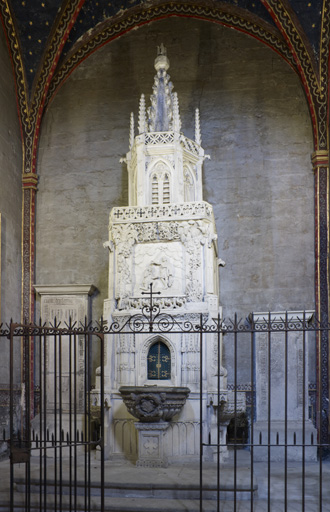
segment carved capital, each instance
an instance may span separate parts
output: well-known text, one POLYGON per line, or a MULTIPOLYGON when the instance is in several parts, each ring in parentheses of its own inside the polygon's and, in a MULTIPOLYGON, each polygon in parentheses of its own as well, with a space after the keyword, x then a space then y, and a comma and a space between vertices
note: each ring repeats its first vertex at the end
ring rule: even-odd
POLYGON ((135 225, 130 223, 131 224, 124 224, 120 225, 112 226, 111 233, 113 241, 116 246, 120 246, 119 252, 124 254, 127 258, 130 254, 133 246, 136 242, 137 238, 137 233, 135 225))
POLYGON ((329 167, 329 151, 327 150, 316 150, 311 156, 312 166, 313 164, 313 170, 315 170, 320 167, 329 167))
POLYGON ((38 180, 38 175, 34 173, 24 173, 22 177, 22 181, 23 189, 30 189, 37 190, 38 180))

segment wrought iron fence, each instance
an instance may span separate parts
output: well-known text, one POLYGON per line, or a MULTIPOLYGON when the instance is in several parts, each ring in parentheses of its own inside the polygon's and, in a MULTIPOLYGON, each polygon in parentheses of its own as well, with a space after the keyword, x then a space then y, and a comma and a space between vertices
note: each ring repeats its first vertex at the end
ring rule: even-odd
POLYGON ((109 325, 104 322, 79 324, 72 322, 61 324, 57 322, 36 325, 11 323, 0 330, 2 353, 9 352, 9 392, 8 417, 4 412, 2 424, 2 446, 8 446, 9 460, 1 462, 9 469, 9 502, 0 503, 0 510, 50 510, 91 511, 120 510, 119 501, 126 496, 145 497, 128 478, 111 490, 108 480, 111 467, 117 467, 112 456, 107 460, 106 440, 108 397, 105 391, 105 349, 117 335, 149 333, 166 335, 179 334, 184 337, 193 334, 198 338, 199 380, 199 458, 186 467, 188 481, 183 485, 165 482, 178 461, 163 472, 164 481, 158 490, 150 475, 153 491, 149 497, 150 505, 159 490, 162 510, 167 511, 164 484, 168 497, 181 496, 182 510, 316 511, 330 511, 330 483, 328 420, 328 396, 325 392, 323 366, 329 363, 321 358, 320 347, 322 336, 328 336, 329 327, 316 320, 310 312, 274 314, 255 314, 245 320, 210 318, 205 315, 191 315, 189 320, 163 313, 150 295, 150 303, 140 313, 109 325), (214 348, 213 388, 206 384, 210 371, 210 360, 205 358, 205 347, 212 342, 214 348), (99 381, 98 391, 93 390, 96 367, 99 381))

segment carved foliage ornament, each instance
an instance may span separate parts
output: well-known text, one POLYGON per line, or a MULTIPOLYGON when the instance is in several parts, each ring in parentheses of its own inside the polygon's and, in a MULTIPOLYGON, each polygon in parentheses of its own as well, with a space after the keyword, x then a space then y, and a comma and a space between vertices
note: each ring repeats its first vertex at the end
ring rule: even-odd
POLYGON ((135 243, 140 243, 154 241, 165 241, 180 240, 185 246, 190 254, 195 253, 195 248, 206 243, 210 245, 212 238, 210 231, 210 225, 200 221, 165 221, 145 223, 143 222, 139 223, 117 224, 113 225, 111 231, 111 236, 119 252, 125 257, 130 257, 132 248, 135 243))

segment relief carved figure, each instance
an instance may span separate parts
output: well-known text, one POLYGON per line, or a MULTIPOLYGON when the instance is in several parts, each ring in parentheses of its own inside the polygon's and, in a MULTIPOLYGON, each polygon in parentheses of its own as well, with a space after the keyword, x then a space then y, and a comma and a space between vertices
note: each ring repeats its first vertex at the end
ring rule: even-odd
POLYGON ((119 308, 124 307, 126 299, 130 296, 132 279, 131 272, 131 258, 132 248, 137 239, 137 233, 134 224, 124 224, 122 225, 114 225, 112 231, 112 238, 115 244, 117 251, 117 273, 116 300, 120 301, 119 308))
POLYGON ((197 274, 198 269, 200 268, 202 263, 201 246, 205 244, 208 238, 209 227, 204 225, 201 221, 194 221, 193 220, 184 222, 180 225, 179 230, 182 242, 186 248, 187 256, 186 268, 188 269, 186 276, 186 291, 187 299, 189 302, 202 300, 203 297, 201 284, 197 274))
POLYGON ((166 257, 162 257, 159 262, 156 260, 151 262, 146 268, 144 272, 142 286, 140 287, 144 290, 148 290, 151 283, 153 284, 153 290, 158 291, 162 291, 166 290, 172 286, 173 282, 173 272, 170 263, 166 257))

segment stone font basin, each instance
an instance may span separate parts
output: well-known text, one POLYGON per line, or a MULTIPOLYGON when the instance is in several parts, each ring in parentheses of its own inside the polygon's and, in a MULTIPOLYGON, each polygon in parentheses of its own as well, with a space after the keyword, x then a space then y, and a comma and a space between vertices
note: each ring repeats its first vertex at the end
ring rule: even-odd
POLYGON ((149 385, 145 386, 123 386, 118 389, 130 414, 142 422, 169 422, 182 408, 190 392, 190 388, 184 387, 152 386, 149 385))

